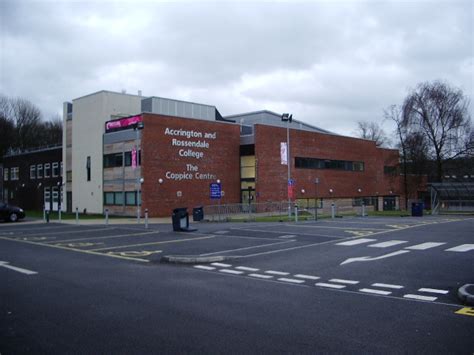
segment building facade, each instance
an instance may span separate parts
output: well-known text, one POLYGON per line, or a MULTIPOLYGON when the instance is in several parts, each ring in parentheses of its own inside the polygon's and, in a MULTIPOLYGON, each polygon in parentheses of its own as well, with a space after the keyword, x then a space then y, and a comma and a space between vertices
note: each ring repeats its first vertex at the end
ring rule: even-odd
POLYGON ((62 177, 63 173, 62 152, 62 146, 55 146, 46 148, 24 151, 8 154, 3 157, 3 172, 2 176, 3 184, 3 201, 11 204, 18 205, 24 209, 29 210, 40 210, 44 209, 57 211, 60 208, 64 209, 61 203, 63 192, 62 177))
POLYGON ((337 200, 339 208, 358 206, 364 204, 370 209, 398 209, 402 198, 398 150, 377 148, 373 141, 341 136, 300 121, 282 122, 282 116, 269 111, 261 111, 223 117, 214 106, 155 97, 147 97, 101 91, 64 104, 65 131, 63 136, 66 196, 68 209, 100 213, 107 209, 110 213, 122 215, 143 215, 145 209, 153 216, 169 216, 174 208, 239 203, 254 205, 265 202, 290 200, 302 206, 326 208, 337 200), (221 188, 222 194, 218 201, 211 196, 211 187, 216 184, 221 188))

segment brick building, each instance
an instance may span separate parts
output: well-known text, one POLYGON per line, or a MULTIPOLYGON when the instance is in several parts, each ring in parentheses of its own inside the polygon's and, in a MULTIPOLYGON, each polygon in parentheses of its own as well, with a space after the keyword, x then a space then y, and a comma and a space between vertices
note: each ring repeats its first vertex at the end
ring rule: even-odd
POLYGON ((214 205, 218 202, 209 196, 211 184, 219 184, 222 190, 221 204, 238 203, 255 205, 262 202, 291 200, 302 206, 316 205, 325 209, 337 200, 339 208, 358 206, 363 203, 370 209, 399 209, 403 198, 399 167, 399 156, 397 150, 379 148, 371 141, 338 135, 294 119, 291 123, 282 121, 282 116, 268 111, 261 111, 224 117, 212 106, 155 97, 146 97, 102 91, 65 104, 63 145, 66 173, 65 179, 68 209, 101 213, 107 208, 112 214, 129 215, 143 214, 147 208, 150 216, 169 216, 174 208, 214 205))
POLYGON ((3 184, 3 201, 11 204, 18 205, 27 210, 41 210, 44 208, 57 211, 60 206, 62 197, 62 146, 55 146, 45 148, 14 152, 3 156, 3 172, 2 176, 3 184))

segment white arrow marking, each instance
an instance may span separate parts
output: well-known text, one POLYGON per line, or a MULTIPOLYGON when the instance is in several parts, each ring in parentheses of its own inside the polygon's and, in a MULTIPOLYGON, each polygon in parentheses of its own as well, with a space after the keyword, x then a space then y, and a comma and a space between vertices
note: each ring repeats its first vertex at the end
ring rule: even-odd
POLYGON ((360 257, 350 258, 341 263, 340 265, 342 265, 358 261, 369 261, 378 260, 394 256, 404 254, 411 251, 407 250, 401 250, 399 251, 398 251, 380 256, 371 258, 372 257, 366 256, 360 257))
POLYGON ((37 272, 21 268, 16 267, 14 266, 8 265, 9 263, 10 262, 0 261, 0 267, 2 267, 10 269, 27 275, 32 275, 37 274, 37 272))

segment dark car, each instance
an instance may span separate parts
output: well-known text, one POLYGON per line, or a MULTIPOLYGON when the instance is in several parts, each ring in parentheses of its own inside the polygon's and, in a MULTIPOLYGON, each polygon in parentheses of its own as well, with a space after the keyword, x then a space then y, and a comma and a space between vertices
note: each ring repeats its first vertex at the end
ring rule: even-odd
POLYGON ((7 221, 15 222, 21 219, 25 218, 25 213, 23 209, 19 207, 0 202, 0 219, 7 221))

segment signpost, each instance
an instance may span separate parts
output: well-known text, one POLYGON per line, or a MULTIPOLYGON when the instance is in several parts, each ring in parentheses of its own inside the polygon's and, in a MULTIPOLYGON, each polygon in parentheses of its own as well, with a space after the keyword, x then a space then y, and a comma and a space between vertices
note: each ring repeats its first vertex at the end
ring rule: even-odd
POLYGON ((210 183, 210 198, 213 199, 221 199, 222 194, 221 185, 220 183, 210 183))

